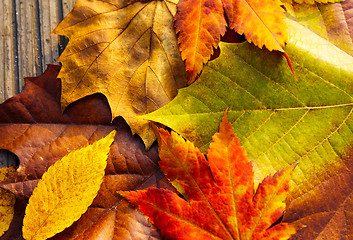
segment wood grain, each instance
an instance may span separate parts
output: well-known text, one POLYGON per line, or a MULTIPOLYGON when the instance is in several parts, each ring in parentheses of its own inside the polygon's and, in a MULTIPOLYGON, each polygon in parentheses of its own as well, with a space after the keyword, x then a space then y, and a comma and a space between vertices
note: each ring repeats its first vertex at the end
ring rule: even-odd
MULTIPOLYGON (((21 91, 24 86, 24 78, 28 76, 36 76, 42 74, 45 69, 47 64, 55 62, 67 44, 67 40, 63 37, 55 36, 50 36, 51 32, 57 25, 73 8, 76 0, 0 0, 3 4, 0 4, 0 30, 1 34, 0 45, 0 103, 21 91)), ((0 150, 0 167, 12 166, 16 165, 16 158, 13 154, 9 153, 4 150, 0 150)))

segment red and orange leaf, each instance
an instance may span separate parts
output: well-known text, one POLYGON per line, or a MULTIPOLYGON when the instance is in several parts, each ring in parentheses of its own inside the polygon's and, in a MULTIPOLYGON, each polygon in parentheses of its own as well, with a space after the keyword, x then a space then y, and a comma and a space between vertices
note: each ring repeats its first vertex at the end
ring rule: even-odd
POLYGON ((182 60, 185 60, 186 69, 188 72, 188 84, 191 84, 196 78, 203 68, 203 64, 207 63, 213 53, 213 47, 217 47, 220 40, 221 35, 224 35, 226 28, 226 24, 223 7, 221 0, 179 0, 177 7, 177 12, 174 18, 175 22, 175 27, 176 33, 179 33, 178 41, 180 45, 179 49, 181 53, 182 60))
POLYGON ((284 21, 285 16, 281 7, 277 3, 276 1, 270 0, 223 0, 226 15, 229 20, 229 27, 240 34, 244 34, 247 40, 254 43, 257 46, 261 48, 265 46, 269 51, 276 50, 284 52, 284 45, 287 39, 287 34, 286 25, 284 21))
MULTIPOLYGON (((283 202, 285 201, 287 194, 289 190, 289 183, 287 180, 291 178, 291 176, 294 166, 289 166, 289 167, 278 172, 271 177, 270 176, 266 177, 258 187, 257 191, 253 199, 253 203, 255 208, 257 212, 256 216, 252 218, 252 222, 254 223, 254 227, 263 231, 270 227, 273 222, 280 218, 283 214, 284 207, 283 202), (277 188, 278 184, 282 186, 281 188, 277 188), (276 209, 276 212, 271 210, 276 209), (261 213, 261 218, 259 217, 261 213)), ((254 228, 255 232, 260 232, 256 231, 254 228)))
POLYGON ((269 228, 282 216, 285 206, 285 200, 289 186, 289 182, 294 166, 286 168, 272 176, 265 178, 254 195, 254 175, 251 162, 247 158, 245 151, 234 133, 225 113, 218 132, 213 137, 213 142, 210 146, 206 160, 205 156, 191 143, 183 139, 175 133, 170 134, 164 130, 160 129, 160 165, 166 176, 186 197, 186 201, 170 191, 153 188, 135 192, 121 192, 132 204, 137 205, 142 212, 148 216, 165 237, 173 239, 288 239, 295 233, 298 227, 287 223, 281 223, 269 228))
POLYGON ((168 190, 152 188, 135 192, 129 192, 120 193, 135 205, 139 205, 142 212, 149 217, 152 222, 154 222, 156 227, 161 230, 161 235, 169 239, 217 239, 229 239, 230 235, 224 227, 221 227, 221 232, 219 232, 219 225, 218 219, 214 219, 214 215, 211 215, 204 211, 206 207, 204 203, 196 202, 191 206, 188 202, 181 198, 176 194, 168 190), (195 219, 199 219, 199 222, 196 223, 195 219))

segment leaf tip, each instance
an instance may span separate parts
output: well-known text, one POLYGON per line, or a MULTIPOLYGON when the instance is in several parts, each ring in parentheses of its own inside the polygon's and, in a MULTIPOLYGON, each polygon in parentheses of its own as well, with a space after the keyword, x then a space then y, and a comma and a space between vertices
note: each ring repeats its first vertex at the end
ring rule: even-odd
POLYGON ((232 138, 237 138, 235 133, 234 132, 232 124, 229 121, 228 116, 228 112, 229 108, 228 108, 224 111, 223 115, 222 120, 219 127, 219 133, 221 134, 225 134, 231 137, 232 138))
POLYGON ((170 133, 166 130, 162 128, 158 128, 157 137, 158 145, 161 146, 163 140, 165 140, 169 135, 170 137, 170 133))
POLYGON ((107 140, 110 144, 110 146, 113 142, 116 134, 116 130, 114 130, 110 132, 105 138, 106 140, 107 138, 107 140))
POLYGON ((222 125, 222 127, 227 127, 232 129, 232 126, 230 122, 229 124, 228 116, 228 112, 229 108, 227 108, 224 112, 223 114, 222 121, 220 125, 220 129, 222 125))
POLYGON ((296 81, 297 82, 298 82, 298 78, 297 80, 292 64, 291 61, 289 57, 285 51, 283 51, 283 53, 286 59, 292 73, 294 78, 296 81))

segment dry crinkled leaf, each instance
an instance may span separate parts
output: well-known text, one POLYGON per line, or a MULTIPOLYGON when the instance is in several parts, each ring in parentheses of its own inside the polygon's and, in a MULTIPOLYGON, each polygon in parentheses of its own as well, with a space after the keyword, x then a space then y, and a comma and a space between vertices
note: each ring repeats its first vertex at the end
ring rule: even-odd
POLYGON ((130 126, 133 132, 139 134, 148 149, 153 142, 155 137, 150 122, 136 117, 151 112, 164 105, 176 96, 177 89, 186 86, 186 71, 179 54, 177 41, 173 26, 173 15, 176 10, 176 1, 162 1, 154 0, 143 3, 135 1, 123 0, 78 0, 74 8, 56 28, 52 33, 67 36, 70 40, 68 45, 58 60, 62 63, 63 67, 59 75, 63 82, 62 95, 62 107, 65 108, 68 104, 88 95, 99 92, 106 96, 111 107, 113 118, 117 116, 123 116, 130 126))
MULTIPOLYGON (((340 167, 336 169, 332 174, 323 181, 315 186, 312 190, 302 194, 298 197, 288 199, 290 204, 284 217, 285 221, 292 222, 296 224, 303 224, 307 227, 300 230, 291 238, 294 240, 311 239, 315 240, 330 239, 353 239, 353 218, 352 214, 353 206, 353 167, 352 148, 350 148, 344 158, 344 163, 339 165, 340 167)), ((332 163, 325 166, 324 172, 328 170, 328 168, 332 168, 332 163)))
MULTIPOLYGON (((57 91, 60 89, 60 81, 57 77, 61 67, 58 65, 49 64, 47 69, 41 76, 35 77, 29 77, 25 78, 25 87, 21 93, 13 97, 8 99, 0 105, 0 123, 36 123, 34 122, 48 123, 61 121, 70 122, 67 118, 63 119, 60 107, 57 103, 60 99, 60 92, 57 91), (45 111, 37 111, 40 109, 45 109, 45 111)), ((6 135, 2 136, 6 138, 6 135)))
POLYGON ((116 132, 112 131, 109 135, 88 146, 72 152, 67 155, 53 165, 49 167, 42 177, 32 194, 27 205, 23 222, 23 236, 25 239, 44 240, 55 235, 70 226, 84 214, 95 198, 102 183, 107 163, 108 154, 116 132))
MULTIPOLYGON (((7 231, 14 216, 14 212, 15 198, 14 194, 6 190, 2 189, 0 189, 0 236, 1 236, 7 231)), ((9 177, 9 176, 15 172, 16 168, 12 167, 8 168, 5 167, 0 169, 0 181, 2 181, 9 177)))
POLYGON ((111 113, 106 99, 100 94, 91 95, 69 105, 62 116, 60 105, 60 82, 56 77, 61 66, 50 65, 43 75, 33 78, 27 78, 25 89, 19 94, 0 104, 0 133, 0 149, 6 149, 17 155, 20 161, 20 166, 14 174, 0 184, 0 185, 16 194, 15 216, 8 230, 2 238, 6 240, 22 239, 22 222, 27 201, 42 175, 50 166, 70 152, 83 147, 105 136, 115 128, 117 132, 115 139, 110 151, 106 171, 100 191, 86 213, 68 229, 54 237, 54 239, 94 239, 94 233, 104 232, 107 226, 114 229, 113 236, 106 240, 115 239, 161 239, 159 233, 149 223, 141 213, 128 206, 127 202, 115 192, 119 190, 126 190, 143 189, 147 187, 162 187, 171 189, 159 168, 156 144, 147 153, 141 140, 137 135, 133 136, 129 127, 122 118, 115 119, 111 124, 111 113))
POLYGON ((225 113, 218 132, 213 137, 213 142, 210 146, 206 160, 205 156, 191 143, 174 133, 169 134, 166 130, 160 129, 160 165, 167 178, 178 185, 178 189, 182 189, 187 198, 187 202, 171 191, 153 188, 135 192, 122 192, 121 194, 140 209, 160 229, 163 236, 169 239, 279 239, 287 239, 296 232, 297 226, 286 223, 279 223, 270 228, 282 215, 285 207, 284 203, 289 187, 289 183, 294 166, 289 167, 275 174, 264 179, 254 195, 254 183, 252 166, 233 131, 232 126, 229 122, 225 113))

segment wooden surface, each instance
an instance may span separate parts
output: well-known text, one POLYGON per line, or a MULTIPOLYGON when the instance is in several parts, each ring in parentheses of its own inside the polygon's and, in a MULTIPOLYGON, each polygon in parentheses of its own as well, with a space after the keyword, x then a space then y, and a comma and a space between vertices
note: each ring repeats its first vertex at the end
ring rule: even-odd
MULTIPOLYGON (((40 75, 46 69, 46 65, 56 61, 66 45, 66 39, 55 35, 50 37, 51 32, 57 25, 72 9, 77 0, 0 0, 0 29, 1 33, 0 50, 0 103, 21 91, 24 86, 24 77, 40 75)), ((0 167, 12 166, 16 164, 16 158, 11 154, 4 150, 0 150, 0 167)))

